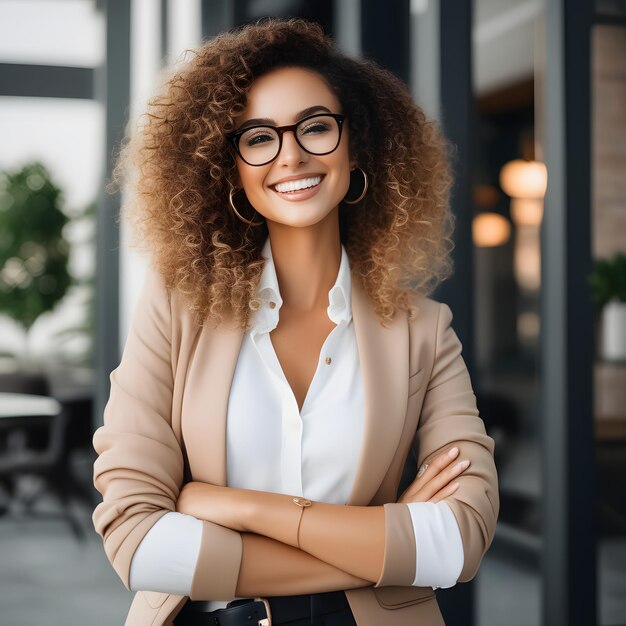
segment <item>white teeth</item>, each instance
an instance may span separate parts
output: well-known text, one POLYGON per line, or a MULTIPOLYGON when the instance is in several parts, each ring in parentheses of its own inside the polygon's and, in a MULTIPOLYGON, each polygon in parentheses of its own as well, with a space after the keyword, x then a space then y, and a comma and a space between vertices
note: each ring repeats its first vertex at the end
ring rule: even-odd
POLYGON ((275 186, 276 191, 283 193, 286 192, 295 191, 311 187, 318 185, 321 181, 321 176, 314 176, 316 177, 302 178, 304 179, 295 180, 277 184, 275 186))

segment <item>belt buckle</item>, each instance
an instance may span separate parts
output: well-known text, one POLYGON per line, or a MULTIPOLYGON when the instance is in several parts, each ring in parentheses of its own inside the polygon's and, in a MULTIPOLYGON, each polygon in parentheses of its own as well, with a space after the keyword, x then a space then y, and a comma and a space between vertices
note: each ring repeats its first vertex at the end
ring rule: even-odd
POLYGON ((272 626, 272 622, 271 613, 269 602, 266 598, 255 597, 255 601, 259 601, 263 603, 265 607, 267 617, 258 620, 258 626, 272 626))

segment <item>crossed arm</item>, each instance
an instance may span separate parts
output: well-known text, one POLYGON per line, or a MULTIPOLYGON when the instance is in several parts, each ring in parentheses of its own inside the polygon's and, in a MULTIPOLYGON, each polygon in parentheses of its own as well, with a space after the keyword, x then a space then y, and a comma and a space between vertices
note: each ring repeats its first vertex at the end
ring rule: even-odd
POLYGON ((356 588, 372 585, 370 581, 356 577, 313 556, 304 551, 287 545, 264 536, 252 533, 242 533, 242 557, 235 595, 239 597, 250 597, 274 595, 293 595, 324 592, 356 588))
MULTIPOLYGON (((382 572, 385 546, 385 514, 383 506, 350 506, 317 502, 303 510, 292 501, 292 496, 267 492, 218 486, 199 482, 190 482, 183 487, 177 501, 177 511, 242 532, 243 546, 242 564, 237 587, 237 595, 261 594, 264 584, 273 594, 310 593, 312 585, 316 592, 367 586, 379 580, 382 572)), ((421 478, 417 478, 401 497, 400 502, 438 501, 454 492, 456 486, 451 482, 465 467, 451 464, 456 455, 448 456, 447 451, 436 458, 421 478)))
MULTIPOLYGON (((217 486, 198 482, 191 482, 184 486, 177 502, 177 511, 245 533, 254 533, 303 551, 321 561, 365 581, 361 586, 377 581, 382 570, 384 551, 384 507, 351 506, 314 502, 313 506, 302 509, 292 502, 292 496, 267 492, 217 486)), ((244 560, 247 555, 244 543, 244 560)))

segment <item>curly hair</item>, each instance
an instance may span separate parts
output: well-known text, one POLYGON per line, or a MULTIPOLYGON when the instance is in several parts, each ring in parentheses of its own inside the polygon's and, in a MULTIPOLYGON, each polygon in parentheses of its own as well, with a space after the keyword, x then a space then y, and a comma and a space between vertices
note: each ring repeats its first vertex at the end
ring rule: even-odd
POLYGON ((414 102, 402 80, 369 59, 352 59, 338 51, 319 25, 299 18, 285 19, 268 18, 221 34, 191 52, 166 80, 160 93, 151 99, 134 132, 123 141, 114 170, 112 187, 125 186, 128 192, 120 215, 131 223, 131 247, 148 251, 169 290, 175 289, 201 325, 207 322, 217 325, 231 315, 239 327, 248 329, 252 311, 261 305, 255 294, 265 262, 260 253, 268 232, 266 224, 253 228, 237 219, 229 208, 228 195, 237 167, 227 136, 235 129, 235 119, 245 110, 247 93, 256 77, 280 67, 295 66, 315 70, 336 94, 350 122, 350 154, 369 176, 370 188, 363 202, 349 209, 341 203, 339 209, 340 237, 355 271, 383 326, 392 320, 398 308, 407 311, 411 320, 418 314, 417 297, 429 295, 452 271, 451 253, 454 218, 448 206, 451 183, 450 147, 435 124, 414 102))

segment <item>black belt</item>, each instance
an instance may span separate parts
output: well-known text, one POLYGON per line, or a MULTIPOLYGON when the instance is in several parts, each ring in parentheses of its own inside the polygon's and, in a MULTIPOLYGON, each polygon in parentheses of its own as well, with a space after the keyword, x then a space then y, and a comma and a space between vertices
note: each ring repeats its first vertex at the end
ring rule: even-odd
POLYGON ((350 608, 344 591, 337 591, 323 593, 292 596, 280 596, 252 599, 247 598, 234 600, 228 603, 227 608, 209 611, 210 602, 206 601, 188 601, 176 617, 174 623, 179 616, 183 619, 179 623, 191 626, 278 626, 284 623, 310 618, 350 608), (269 615, 267 609, 269 603, 269 615))

